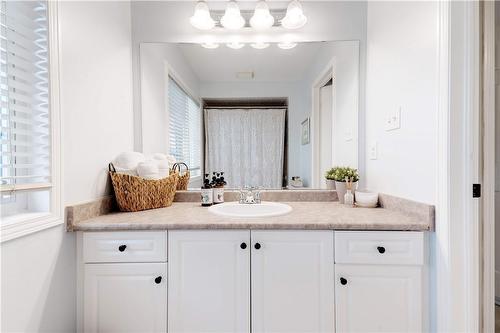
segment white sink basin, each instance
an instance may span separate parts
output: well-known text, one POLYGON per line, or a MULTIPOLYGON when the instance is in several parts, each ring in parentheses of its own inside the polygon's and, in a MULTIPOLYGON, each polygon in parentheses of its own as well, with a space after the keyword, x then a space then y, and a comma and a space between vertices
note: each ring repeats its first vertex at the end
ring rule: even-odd
POLYGON ((292 211, 292 207, 286 204, 273 202, 263 202, 259 204, 241 204, 237 202, 229 202, 225 203, 212 206, 208 209, 210 212, 221 216, 230 217, 250 218, 253 217, 268 217, 284 215, 289 213, 292 211))

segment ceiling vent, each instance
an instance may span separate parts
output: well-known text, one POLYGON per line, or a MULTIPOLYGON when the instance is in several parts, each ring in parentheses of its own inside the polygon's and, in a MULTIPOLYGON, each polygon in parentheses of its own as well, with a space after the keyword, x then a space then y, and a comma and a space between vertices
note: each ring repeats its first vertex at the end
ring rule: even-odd
POLYGON ((236 73, 236 78, 240 80, 253 80, 255 76, 253 71, 241 71, 236 73))

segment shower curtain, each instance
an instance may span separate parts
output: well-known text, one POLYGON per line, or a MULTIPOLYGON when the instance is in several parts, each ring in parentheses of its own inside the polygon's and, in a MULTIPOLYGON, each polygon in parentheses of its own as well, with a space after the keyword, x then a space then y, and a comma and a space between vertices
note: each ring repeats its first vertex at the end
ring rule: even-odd
POLYGON ((206 172, 223 171, 228 188, 237 188, 248 186, 270 188, 282 188, 284 149, 285 121, 285 109, 205 109, 204 113, 205 119, 205 137, 206 141, 205 168, 206 172))

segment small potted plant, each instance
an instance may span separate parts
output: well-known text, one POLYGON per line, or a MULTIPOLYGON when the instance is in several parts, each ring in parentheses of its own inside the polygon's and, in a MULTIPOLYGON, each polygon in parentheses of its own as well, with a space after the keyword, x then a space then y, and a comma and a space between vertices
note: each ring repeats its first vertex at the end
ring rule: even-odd
POLYGON ((328 190, 334 190, 336 189, 335 184, 335 174, 339 168, 340 167, 333 167, 325 172, 325 176, 326 188, 328 190))
POLYGON ((359 175, 357 169, 349 167, 337 167, 333 175, 334 180, 335 178, 335 186, 338 196, 339 202, 343 204, 344 202, 344 196, 346 192, 346 179, 352 179, 353 185, 353 190, 357 189, 357 183, 359 179, 359 175))

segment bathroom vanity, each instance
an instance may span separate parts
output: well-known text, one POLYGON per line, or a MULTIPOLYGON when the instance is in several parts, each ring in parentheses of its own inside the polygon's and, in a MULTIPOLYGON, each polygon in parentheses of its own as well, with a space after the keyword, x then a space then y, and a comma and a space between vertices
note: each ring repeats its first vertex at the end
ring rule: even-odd
POLYGON ((176 203, 170 208, 134 213, 117 213, 105 215, 74 224, 72 229, 77 231, 79 270, 79 330, 85 332, 136 331, 161 332, 427 332, 428 231, 432 229, 430 222, 386 209, 344 208, 336 202, 296 202, 291 204, 293 212, 284 216, 241 220, 216 216, 194 203, 176 203), (183 220, 176 218, 177 214, 182 214, 183 220))

